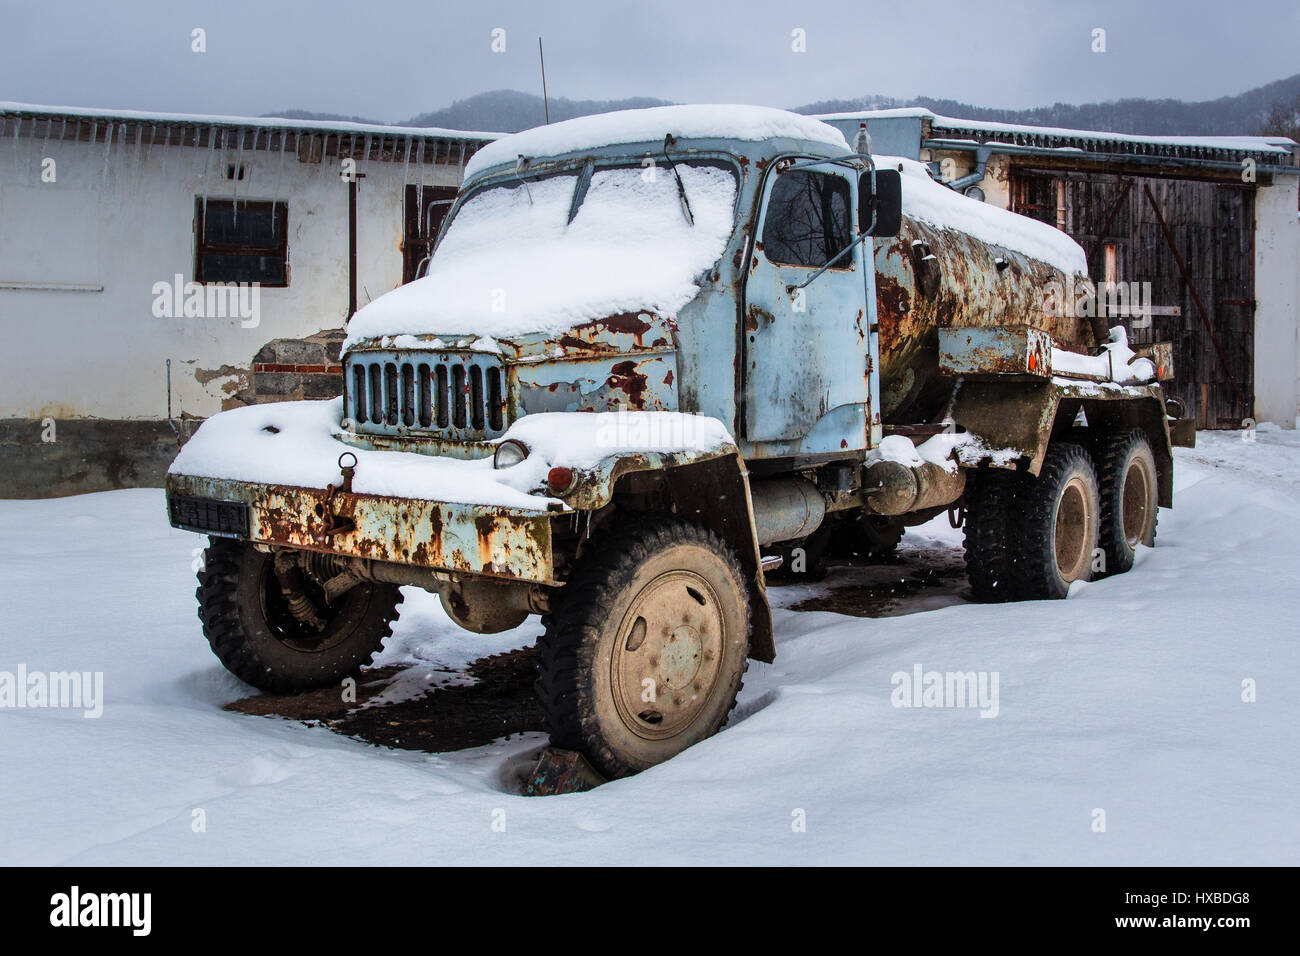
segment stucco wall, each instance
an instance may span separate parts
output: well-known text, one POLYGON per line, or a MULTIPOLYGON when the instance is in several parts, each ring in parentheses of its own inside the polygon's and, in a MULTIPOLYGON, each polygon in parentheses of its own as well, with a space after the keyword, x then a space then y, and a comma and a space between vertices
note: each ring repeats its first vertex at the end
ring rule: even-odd
POLYGON ((1296 331, 1300 312, 1300 223, 1297 217, 1297 192, 1300 187, 1300 176, 1277 177, 1273 186, 1260 188, 1256 193, 1255 280, 1256 314, 1254 348, 1256 421, 1269 421, 1289 428, 1296 427, 1300 408, 1300 334, 1296 331))
MULTIPOLYGON (((104 143, 5 141, 0 175, 0 283, 80 284, 103 291, 0 289, 0 419, 161 419, 167 412, 166 359, 172 359, 172 414, 209 417, 247 386, 250 364, 263 345, 276 338, 300 338, 344 324, 348 305, 348 188, 335 157, 316 164, 299 162, 296 155, 245 150, 240 161, 248 168, 243 182, 228 181, 223 172, 237 157, 184 147, 105 148, 104 143), (261 288, 259 325, 243 328, 240 318, 155 317, 154 283, 193 280, 195 196, 233 197, 288 201, 290 285, 285 289, 261 288), (54 159, 55 182, 42 182, 42 159, 54 159)), ((358 202, 358 305, 397 286, 401 282, 403 182, 420 183, 419 169, 397 163, 362 162, 358 202)), ((458 167, 425 164, 425 185, 458 185, 458 167)))

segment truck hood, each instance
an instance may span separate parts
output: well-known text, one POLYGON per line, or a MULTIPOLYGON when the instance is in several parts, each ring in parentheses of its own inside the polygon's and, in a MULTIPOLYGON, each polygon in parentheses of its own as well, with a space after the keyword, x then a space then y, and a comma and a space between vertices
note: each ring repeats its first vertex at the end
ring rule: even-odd
POLYGON ((568 330, 615 316, 647 313, 671 319, 701 290, 700 278, 709 272, 724 251, 735 223, 736 178, 724 168, 679 166, 694 222, 688 222, 678 196, 676 180, 667 168, 647 171, 639 167, 597 170, 573 221, 568 221, 576 177, 566 174, 524 183, 509 181, 473 193, 459 204, 424 277, 381 296, 358 311, 349 324, 345 350, 382 336, 474 336, 507 341, 529 336, 559 336, 568 330))

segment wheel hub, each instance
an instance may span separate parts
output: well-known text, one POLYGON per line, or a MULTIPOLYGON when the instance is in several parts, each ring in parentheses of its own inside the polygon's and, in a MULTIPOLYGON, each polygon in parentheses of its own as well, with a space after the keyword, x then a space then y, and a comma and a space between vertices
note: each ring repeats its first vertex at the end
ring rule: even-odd
POLYGON ((1147 530, 1150 487, 1149 483, 1150 479, 1145 466, 1139 459, 1133 459, 1125 473, 1122 506, 1122 515, 1124 536, 1130 549, 1135 548, 1144 538, 1147 530))
POLYGON ((703 642, 697 630, 689 624, 685 624, 673 630, 664 644, 660 660, 660 674, 663 684, 668 687, 679 690, 687 688, 700 670, 703 642))
POLYGON ((677 735, 691 725, 705 707, 720 671, 725 627, 718 596, 704 578, 691 571, 677 570, 659 575, 644 586, 623 618, 610 662, 611 682, 618 715, 626 727, 645 739, 661 739, 677 735))
POLYGON ((1062 493, 1057 512, 1055 532, 1055 553, 1058 570, 1063 580, 1070 582, 1076 580, 1082 576, 1091 558, 1087 533, 1088 527, 1088 513, 1087 494, 1083 481, 1076 477, 1068 482, 1062 493))

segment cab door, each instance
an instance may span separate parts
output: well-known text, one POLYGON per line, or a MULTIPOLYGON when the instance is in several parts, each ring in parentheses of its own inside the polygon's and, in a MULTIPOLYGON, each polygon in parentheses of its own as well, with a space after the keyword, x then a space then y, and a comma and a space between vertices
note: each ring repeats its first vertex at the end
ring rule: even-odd
POLYGON ((825 452, 866 447, 869 394, 868 365, 870 323, 864 275, 863 243, 803 288, 797 289, 855 238, 856 177, 834 166, 778 169, 775 163, 766 178, 756 240, 750 259, 742 320, 745 351, 743 389, 745 438, 751 442, 799 443, 799 452, 825 452))

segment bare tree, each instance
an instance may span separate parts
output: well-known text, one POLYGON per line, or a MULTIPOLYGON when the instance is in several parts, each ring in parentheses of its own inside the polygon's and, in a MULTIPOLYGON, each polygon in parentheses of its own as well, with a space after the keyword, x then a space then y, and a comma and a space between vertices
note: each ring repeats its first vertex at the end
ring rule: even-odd
POLYGON ((1289 102, 1278 100, 1271 105, 1264 121, 1258 130, 1258 136, 1284 136, 1300 142, 1300 94, 1297 97, 1289 102))

